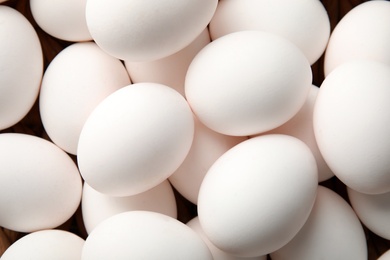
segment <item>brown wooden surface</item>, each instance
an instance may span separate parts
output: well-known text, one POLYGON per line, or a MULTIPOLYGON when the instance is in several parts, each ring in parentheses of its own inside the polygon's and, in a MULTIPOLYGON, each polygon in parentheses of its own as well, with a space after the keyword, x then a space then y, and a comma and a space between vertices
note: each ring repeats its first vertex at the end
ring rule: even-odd
MULTIPOLYGON (((2 4, 10 6, 18 10, 28 18, 35 28, 41 41, 44 55, 44 63, 45 69, 50 62, 60 51, 71 43, 59 40, 53 37, 48 35, 37 26, 32 17, 28 0, 11 0, 2 4)), ((15 125, 7 129, 0 131, 0 133, 12 132, 29 134, 47 138, 40 120, 38 104, 36 103, 32 109, 22 121, 15 125)), ((332 30, 339 20, 351 9, 357 5, 366 1, 356 0, 323 0, 322 2, 328 12, 331 24, 332 30)), ((369 255, 368 260, 375 260, 390 247, 390 241, 379 237, 365 228, 369 255)), ((178 219, 185 223, 197 214, 196 206, 182 197, 180 194, 175 191, 178 208, 178 219)), ((86 239, 87 234, 83 225, 80 208, 79 208, 72 218, 59 228, 68 230, 86 239)), ((0 227, 0 256, 9 245, 25 234, 4 229, 0 227)), ((321 184, 332 189, 348 200, 345 186, 335 177, 321 184)), ((313 74, 313 84, 320 86, 323 79, 323 57, 321 57, 318 62, 312 66, 313 74)))

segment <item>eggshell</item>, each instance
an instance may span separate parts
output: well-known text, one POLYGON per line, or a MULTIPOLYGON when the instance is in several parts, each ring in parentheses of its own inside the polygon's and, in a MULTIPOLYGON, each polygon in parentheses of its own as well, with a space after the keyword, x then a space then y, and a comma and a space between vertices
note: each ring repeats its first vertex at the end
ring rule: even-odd
POLYGON ((135 62, 125 61, 126 68, 131 78, 134 83, 141 82, 153 82, 163 84, 173 88, 184 96, 184 85, 186 72, 194 56, 205 46, 211 41, 207 27, 193 42, 183 49, 165 58, 147 62, 135 62))
POLYGON ((178 92, 167 86, 155 83, 137 83, 117 90, 101 102, 90 115, 85 124, 80 135, 78 146, 78 164, 82 176, 89 185, 99 192, 114 196, 128 196, 143 192, 157 185, 169 177, 180 165, 184 160, 190 149, 194 133, 194 122, 191 110, 185 99, 178 92))
POLYGON ((84 183, 82 201, 82 210, 83 222, 88 233, 90 233, 99 223, 113 215, 126 211, 141 210, 157 212, 175 218, 177 218, 176 200, 171 186, 169 182, 166 180, 152 189, 136 195, 124 197, 114 197, 103 194, 95 190, 86 183, 84 183))
POLYGON ((250 257, 265 255, 278 249, 283 246, 295 236, 304 224, 308 217, 314 203, 318 184, 316 161, 309 148, 300 140, 291 136, 283 135, 264 135, 247 140, 235 146, 222 155, 211 167, 204 178, 199 192, 198 205, 198 215, 200 223, 206 235, 212 243, 222 250, 241 257, 250 257))
POLYGON ((378 0, 376 1, 368 1, 357 6, 347 13, 337 24, 330 37, 325 55, 324 64, 325 75, 327 75, 338 66, 346 62, 358 59, 366 59, 381 62, 390 65, 390 51, 388 46, 390 46, 390 2, 378 0))
POLYGON ((92 36, 96 43, 104 50, 113 56, 124 60, 133 61, 149 61, 159 59, 171 55, 189 45, 208 25, 215 11, 218 1, 216 0, 189 0, 185 1, 167 0, 162 1, 146 0, 142 1, 134 0, 118 0, 114 2, 108 2, 104 0, 87 0, 86 15, 87 25, 92 36))
POLYGON ((375 195, 360 193, 349 188, 348 189, 348 193, 349 199, 354 210, 359 218, 366 227, 377 235, 382 237, 390 241, 390 225, 389 221, 390 215, 390 192, 375 195))
POLYGON ((223 135, 216 132, 206 127, 195 117, 195 132, 193 142, 190 150, 185 160, 180 166, 169 178, 169 180, 178 192, 191 202, 197 205, 199 190, 204 177, 211 166, 221 155, 234 146, 248 138, 246 137, 238 137, 223 135))
POLYGON ((104 52, 94 43, 89 42, 87 43, 75 43, 64 49, 52 60, 45 72, 43 77, 39 101, 41 119, 44 127, 47 133, 53 142, 66 151, 72 154, 76 154, 79 137, 82 128, 89 115, 96 106, 106 97, 120 88, 132 84, 126 70, 121 61, 108 55, 104 52))
POLYGON ((176 259, 213 260, 212 256, 206 245, 196 233, 184 224, 175 219, 159 213, 144 211, 132 211, 118 214, 104 221, 95 228, 87 238, 82 253, 82 260, 99 259, 176 259))
POLYGON ((207 245, 211 252, 214 260, 266 260, 267 256, 245 257, 240 257, 232 255, 223 251, 218 248, 208 240, 207 236, 204 233, 200 224, 199 219, 198 217, 195 217, 188 222, 187 225, 199 235, 200 235, 203 240, 207 245))
POLYGON ((312 76, 310 66, 306 58, 297 47, 285 39, 271 33, 256 31, 241 31, 224 36, 210 43, 199 52, 191 63, 186 75, 185 88, 185 95, 191 107, 202 123, 213 130, 222 134, 242 136, 251 135, 270 130, 283 124, 295 115, 303 105, 310 89, 312 76))
POLYGON ((76 42, 93 40, 89 32, 86 21, 85 14, 87 0, 57 0, 53 1, 39 0, 30 0, 30 7, 33 18, 44 31, 52 36, 63 40, 76 42))
POLYGON ((15 260, 19 259, 40 260, 52 260, 54 259, 59 260, 80 259, 82 250, 84 244, 84 240, 75 234, 66 231, 58 230, 42 230, 25 235, 14 243, 7 249, 1 257, 2 260, 15 260))
POLYGON ((221 0, 218 5, 214 16, 210 23, 210 30, 212 39, 214 40, 224 35, 234 32, 246 30, 257 30, 270 32, 284 37, 296 45, 305 55, 311 64, 318 60, 325 50, 330 34, 330 24, 328 15, 326 10, 320 1, 312 0, 296 0, 294 1, 286 0, 221 0))
POLYGON ((305 224, 295 237, 286 245, 275 252, 271 253, 272 260, 278 260, 287 259, 291 260, 314 259, 325 259, 340 260, 349 259, 362 260, 367 259, 367 248, 365 234, 362 226, 353 210, 345 200, 336 193, 325 187, 319 186, 315 203, 308 219, 305 224))
POLYGON ((303 106, 297 114, 287 122, 281 126, 277 128, 265 133, 266 134, 284 134, 293 136, 299 139, 308 145, 316 159, 318 170, 318 179, 320 182, 328 179, 334 176, 333 172, 330 169, 323 158, 319 150, 315 137, 313 127, 313 112, 317 95, 318 95, 319 89, 317 86, 312 85, 308 96, 306 101, 303 106))
POLYGON ((0 8, 0 55, 1 59, 0 66, 0 130, 10 127, 20 121, 29 111, 37 99, 38 94, 43 71, 43 60, 41 47, 39 39, 33 27, 27 19, 20 13, 16 10, 10 7, 1 5, 0 8))
POLYGON ((363 193, 374 194, 390 192, 390 163, 388 159, 390 155, 390 140, 388 136, 390 129, 390 116, 386 111, 390 111, 390 66, 376 62, 366 61, 355 61, 341 65, 329 74, 322 84, 316 101, 313 118, 314 129, 317 143, 323 157, 336 176, 350 188, 363 193))
POLYGON ((0 226, 16 231, 23 232, 29 232, 57 227, 62 224, 72 216, 78 207, 80 202, 82 187, 81 179, 77 168, 72 159, 63 151, 52 143, 41 138, 24 134, 5 133, 0 135, 0 213, 0 226))
POLYGON ((380 256, 377 260, 390 260, 390 250, 388 250, 380 256))

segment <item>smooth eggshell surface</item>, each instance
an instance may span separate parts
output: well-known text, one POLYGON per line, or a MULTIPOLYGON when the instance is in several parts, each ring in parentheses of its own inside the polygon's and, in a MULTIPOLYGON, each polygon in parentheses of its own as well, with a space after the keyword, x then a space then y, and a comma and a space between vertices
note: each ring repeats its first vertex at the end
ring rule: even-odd
POLYGON ((388 138, 390 130, 390 116, 387 112, 390 108, 390 66, 380 63, 368 61, 357 61, 343 64, 330 73, 321 85, 314 109, 313 122, 317 143, 323 157, 336 176, 349 187, 359 192, 373 194, 385 193, 390 191, 390 159, 390 139, 388 138))
POLYGON ((312 85, 308 96, 306 101, 300 111, 291 119, 287 122, 281 126, 270 131, 264 134, 284 134, 293 136, 299 139, 308 145, 316 159, 318 170, 318 178, 319 182, 324 181, 334 176, 333 172, 330 169, 323 158, 317 144, 314 133, 313 126, 313 112, 317 95, 318 95, 319 89, 317 86, 312 85))
POLYGON ((108 2, 104 0, 88 0, 86 10, 87 25, 92 36, 96 43, 104 50, 113 56, 123 60, 134 61, 148 61, 160 59, 168 56, 174 54, 188 45, 206 28, 215 12, 218 0, 189 0, 185 1, 169 0, 158 1, 150 0, 118 0, 114 2, 108 2))
POLYGON ((348 196, 352 206, 357 215, 361 221, 367 228, 379 236, 384 238, 390 241, 390 225, 389 221, 390 217, 390 192, 385 193, 381 194, 368 194, 360 193, 352 189, 348 188, 348 196))
POLYGON ((194 58, 187 72, 185 84, 185 95, 194 112, 203 124, 221 134, 242 136, 255 134, 267 131, 280 126, 294 116, 303 105, 310 89, 312 77, 310 65, 305 57, 297 47, 285 39, 273 34, 259 31, 242 31, 229 34, 215 40, 202 49, 194 58))
POLYGON ((224 153, 231 148, 241 142, 247 139, 247 137, 239 137, 223 135, 216 132, 206 127, 195 117, 195 130, 194 139, 190 150, 185 160, 180 166, 169 178, 169 180, 178 192, 191 202, 197 205, 199 190, 203 179, 211 165, 224 153))
POLYGON ((247 140, 235 146, 222 155, 211 167, 204 178, 199 192, 198 205, 198 214, 201 225, 206 235, 212 243, 222 250, 235 255, 249 257, 265 255, 282 247, 296 235, 307 219, 314 203, 318 184, 317 171, 315 159, 310 150, 303 142, 296 138, 285 135, 264 135, 247 140))
POLYGON ((330 24, 328 15, 325 8, 320 1, 312 0, 246 0, 220 0, 217 9, 210 23, 210 30, 212 39, 214 40, 222 36, 236 31, 251 30, 267 31, 284 37, 296 45, 305 55, 311 64, 318 60, 325 50, 330 34, 330 24))
POLYGON ((72 216, 78 207, 80 203, 82 188, 82 182, 77 167, 71 158, 62 150, 50 142, 38 137, 22 134, 5 133, 0 135, 0 163, 1 167, 0 174, 0 226, 16 231, 23 232, 30 232, 45 229, 54 228, 62 224, 72 216))
POLYGON ((155 83, 137 83, 117 90, 101 102, 90 115, 83 127, 78 144, 78 163, 81 174, 86 182, 99 192, 114 196, 128 196, 143 192, 157 185, 169 177, 182 163, 190 150, 194 133, 194 124, 193 115, 189 106, 181 94, 169 87, 155 83))
POLYGON ((213 244, 212 244, 203 231, 199 221, 199 217, 195 217, 188 222, 187 225, 188 226, 198 234, 200 235, 203 240, 207 245, 211 252, 214 260, 266 260, 268 256, 245 257, 234 256, 234 255, 228 253, 223 251, 218 248, 213 244))
POLYGON ((187 226, 181 222, 175 219, 159 213, 144 211, 131 211, 118 214, 104 221, 95 228, 87 238, 82 253, 82 260, 103 259, 177 259, 200 260, 213 260, 212 256, 207 246, 197 234, 187 226))
POLYGON ((2 260, 15 260, 19 259, 40 260, 54 260, 52 259, 61 260, 80 259, 82 250, 84 243, 83 239, 72 233, 60 230, 42 230, 25 235, 10 246, 1 257, 2 260))
POLYGON ((347 259, 362 260, 367 259, 367 248, 365 234, 363 228, 356 215, 348 203, 341 197, 330 189, 319 186, 315 203, 308 219, 305 224, 295 237, 286 245, 275 252, 271 253, 272 260, 282 260, 323 259, 342 260, 347 259))
POLYGON ((41 28, 47 33, 62 40, 77 42, 93 40, 89 32, 86 21, 85 13, 87 0, 57 0, 53 1, 39 0, 29 0, 32 16, 39 26, 41 28))
POLYGON ((324 65, 325 75, 327 75, 338 66, 346 62, 358 59, 366 59, 381 62, 390 65, 390 51, 388 46, 390 46, 390 1, 368 1, 357 6, 345 15, 338 23, 332 33, 325 54, 324 65))
POLYGON ((5 6, 0 6, 0 55, 1 59, 0 66, 0 130, 10 127, 20 121, 29 111, 37 99, 43 71, 43 60, 42 51, 39 39, 33 27, 27 19, 20 13, 11 7, 5 6))
POLYGON ((126 211, 141 210, 157 212, 177 219, 177 211, 175 197, 171 186, 169 182, 166 180, 155 187, 144 192, 136 195, 124 197, 115 197, 106 195, 96 191, 86 183, 84 183, 82 201, 82 210, 83 222, 88 233, 89 233, 101 222, 109 217, 126 211))
POLYGON ((380 256, 377 260, 390 260, 390 250, 387 251, 380 256))
POLYGON ((49 65, 44 74, 41 87, 39 102, 41 119, 44 127, 47 133, 53 142, 66 151, 72 154, 76 154, 79 137, 82 128, 89 115, 96 106, 106 97, 117 90, 131 83, 126 70, 121 61, 108 55, 104 52, 94 43, 90 42, 86 43, 76 43, 69 46, 60 52, 52 61, 49 65))
POLYGON ((131 78, 133 83, 142 82, 153 82, 163 84, 173 88, 184 96, 184 85, 186 72, 194 56, 205 46, 211 41, 207 27, 193 42, 183 49, 165 58, 147 62, 135 62, 125 61, 126 68, 131 78))

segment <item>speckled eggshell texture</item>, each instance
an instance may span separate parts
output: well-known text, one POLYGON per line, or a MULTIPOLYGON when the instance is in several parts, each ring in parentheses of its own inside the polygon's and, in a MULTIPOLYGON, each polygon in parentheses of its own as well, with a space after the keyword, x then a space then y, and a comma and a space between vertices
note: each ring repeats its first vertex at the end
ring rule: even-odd
POLYGON ((198 201, 198 215, 200 223, 206 235, 212 243, 222 250, 238 256, 249 257, 265 255, 278 249, 290 241, 303 226, 309 215, 315 200, 318 179, 315 159, 307 145, 298 139, 288 135, 264 135, 247 140, 235 146, 222 155, 211 167, 204 178, 200 189, 198 201))

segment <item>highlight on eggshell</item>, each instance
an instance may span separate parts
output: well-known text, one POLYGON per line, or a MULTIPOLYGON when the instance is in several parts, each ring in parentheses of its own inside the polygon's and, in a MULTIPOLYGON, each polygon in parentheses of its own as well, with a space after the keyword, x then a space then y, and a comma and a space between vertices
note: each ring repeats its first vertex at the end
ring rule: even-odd
POLYGON ((389 43, 390 1, 266 0, 119 0, 115 1, 91 0, 50 1, 34 0, 0 1, 0 259, 82 259, 224 259, 354 259, 381 260, 390 259, 390 247, 388 226, 390 181, 389 101, 390 91, 389 43))

